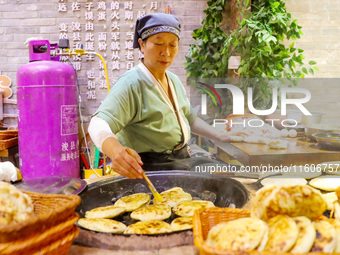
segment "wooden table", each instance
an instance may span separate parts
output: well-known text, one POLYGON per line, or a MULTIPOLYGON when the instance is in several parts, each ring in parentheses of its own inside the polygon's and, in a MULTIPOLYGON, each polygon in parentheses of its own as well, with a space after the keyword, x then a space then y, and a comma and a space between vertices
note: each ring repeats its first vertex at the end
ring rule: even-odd
POLYGON ((310 141, 306 141, 305 138, 296 138, 294 139, 285 139, 289 141, 288 149, 271 149, 266 145, 261 144, 239 143, 228 143, 216 142, 217 150, 217 156, 221 159, 227 162, 231 160, 235 159, 245 166, 278 166, 303 165, 308 164, 308 165, 331 161, 340 161, 340 151, 335 151, 323 150, 317 143, 310 141))

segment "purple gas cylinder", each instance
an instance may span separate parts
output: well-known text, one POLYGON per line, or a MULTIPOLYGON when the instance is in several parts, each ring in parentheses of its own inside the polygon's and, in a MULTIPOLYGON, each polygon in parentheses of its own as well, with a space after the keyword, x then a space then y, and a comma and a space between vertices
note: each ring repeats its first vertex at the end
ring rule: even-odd
POLYGON ((50 53, 50 44, 48 40, 32 40, 29 44, 29 57, 30 63, 24 65, 20 67, 17 73, 17 96, 18 118, 19 142, 19 162, 23 177, 25 179, 43 176, 66 176, 79 178, 80 174, 79 163, 78 116, 77 93, 77 80, 75 71, 72 66, 59 62, 51 60, 50 53))

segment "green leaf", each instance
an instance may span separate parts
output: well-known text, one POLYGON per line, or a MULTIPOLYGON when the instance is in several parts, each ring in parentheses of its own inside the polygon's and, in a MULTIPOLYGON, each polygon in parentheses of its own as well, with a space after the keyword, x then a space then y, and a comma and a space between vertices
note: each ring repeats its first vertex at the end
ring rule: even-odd
POLYGON ((309 65, 315 65, 317 63, 314 61, 309 61, 309 65))
POLYGON ((218 52, 217 52, 213 55, 213 59, 217 60, 220 59, 221 54, 218 52))
POLYGON ((306 68, 304 66, 302 69, 303 73, 308 74, 308 72, 306 68))

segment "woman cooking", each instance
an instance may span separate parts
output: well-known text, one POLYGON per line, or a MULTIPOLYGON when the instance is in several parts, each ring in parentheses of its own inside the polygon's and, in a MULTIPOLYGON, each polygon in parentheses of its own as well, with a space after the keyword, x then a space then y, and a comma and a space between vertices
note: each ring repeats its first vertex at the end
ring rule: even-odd
POLYGON ((112 168, 118 173, 129 178, 142 178, 142 164, 144 170, 153 170, 190 169, 190 157, 188 152, 187 143, 190 137, 190 131, 211 139, 217 139, 224 142, 229 142, 231 133, 219 132, 198 117, 191 111, 189 102, 182 84, 178 77, 167 70, 173 62, 178 52, 181 25, 178 19, 170 14, 156 13, 141 17, 136 23, 133 47, 139 49, 145 56, 139 64, 121 76, 115 83, 110 92, 92 118, 89 127, 89 133, 97 148, 112 159, 112 168))

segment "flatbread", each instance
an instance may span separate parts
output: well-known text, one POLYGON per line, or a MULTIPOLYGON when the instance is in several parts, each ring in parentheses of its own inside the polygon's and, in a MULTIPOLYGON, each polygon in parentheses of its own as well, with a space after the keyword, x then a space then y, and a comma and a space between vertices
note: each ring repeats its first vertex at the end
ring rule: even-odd
POLYGON ((114 206, 126 208, 124 209, 128 212, 129 212, 137 209, 145 205, 149 204, 151 200, 150 196, 146 193, 137 193, 127 196, 123 197, 117 200, 114 204, 114 206))
POLYGON ((328 222, 324 220, 319 220, 321 221, 316 221, 313 223, 317 234, 316 235, 315 241, 312 247, 311 251, 314 252, 325 252, 329 253, 333 252, 336 246, 336 231, 334 227, 328 222))
POLYGON ((25 221, 34 216, 34 205, 31 198, 26 194, 21 191, 14 186, 8 183, 0 181, 0 225, 7 225, 13 223, 19 223, 25 221))
POLYGON ((232 221, 220 223, 211 228, 208 234, 206 241, 208 245, 218 248, 230 251, 242 251, 253 250, 260 246, 261 242, 268 230, 267 224, 263 221, 258 219, 252 218, 240 218, 232 221))
POLYGON ((340 223, 339 219, 333 219, 331 222, 332 226, 335 228, 336 234, 336 244, 334 252, 339 253, 340 251, 340 223))
POLYGON ((168 219, 171 215, 171 207, 167 205, 163 205, 161 204, 159 205, 149 205, 141 207, 137 209, 130 214, 130 216, 132 219, 144 221, 157 220, 163 220, 168 219))
POLYGON ((258 218, 262 217, 264 210, 263 203, 267 200, 269 196, 269 195, 278 187, 273 185, 269 185, 263 187, 256 192, 255 195, 251 201, 251 217, 258 218))
POLYGON ((294 217, 293 219, 295 222, 298 228, 298 236, 295 244, 290 252, 293 253, 308 253, 313 245, 316 236, 316 232, 314 226, 311 221, 311 220, 306 217, 302 216, 298 216, 300 217, 294 217))
POLYGON ((167 223, 163 221, 158 220, 154 220, 152 221, 140 221, 129 226, 128 226, 124 232, 124 234, 155 234, 168 233, 172 232, 172 228, 171 228, 170 224, 167 223))
POLYGON ((308 183, 307 182, 304 178, 292 177, 280 176, 276 176, 274 177, 269 177, 262 180, 261 183, 263 186, 272 185, 277 185, 294 184, 300 184, 304 185, 308 183))
POLYGON ((169 190, 167 190, 159 194, 162 196, 163 200, 162 202, 159 201, 154 198, 153 200, 153 204, 165 204, 173 208, 174 207, 178 204, 184 201, 188 201, 192 200, 192 198, 190 194, 183 191, 182 188, 178 187, 176 187, 169 190))
POLYGON ((212 207, 216 206, 211 201, 197 200, 194 200, 190 201, 184 201, 179 204, 173 208, 173 211, 176 215, 184 217, 189 217, 193 216, 195 211, 199 209, 203 209, 212 207))
POLYGON ((193 227, 193 218, 191 217, 179 217, 175 219, 171 222, 171 227, 173 231, 178 231, 192 229, 193 227))
POLYGON ((118 221, 113 220, 109 219, 94 219, 82 218, 78 220, 78 224, 82 227, 91 230, 99 232, 112 233, 123 233, 126 228, 126 225, 118 221))
POLYGON ((338 196, 337 198, 336 192, 327 192, 329 193, 322 194, 322 196, 327 205, 327 210, 331 210, 330 211, 334 209, 334 203, 338 201, 338 196))
POLYGON ((278 215, 269 219, 267 222, 269 229, 269 234, 268 241, 263 251, 276 252, 286 252, 290 250, 296 242, 298 235, 298 228, 295 222, 291 217, 284 215, 278 215))
POLYGON ((87 218, 104 218, 102 219, 109 218, 114 218, 123 214, 127 210, 123 207, 111 206, 107 206, 103 207, 98 207, 88 211, 86 211, 85 216, 87 218))
POLYGON ((331 175, 327 175, 319 177, 318 177, 311 180, 309 183, 312 187, 326 191, 335 191, 339 186, 340 188, 340 177, 335 176, 331 175))
POLYGON ((255 198, 251 208, 251 215, 254 217, 259 218, 265 221, 280 214, 284 214, 292 217, 305 216, 312 220, 317 218, 323 214, 327 207, 326 203, 323 199, 320 191, 306 185, 282 185, 278 186, 268 186, 272 188, 260 193, 261 189, 255 194, 255 198))
POLYGON ((288 145, 288 141, 280 139, 274 139, 270 141, 269 141, 268 145, 270 149, 287 149, 288 145))

